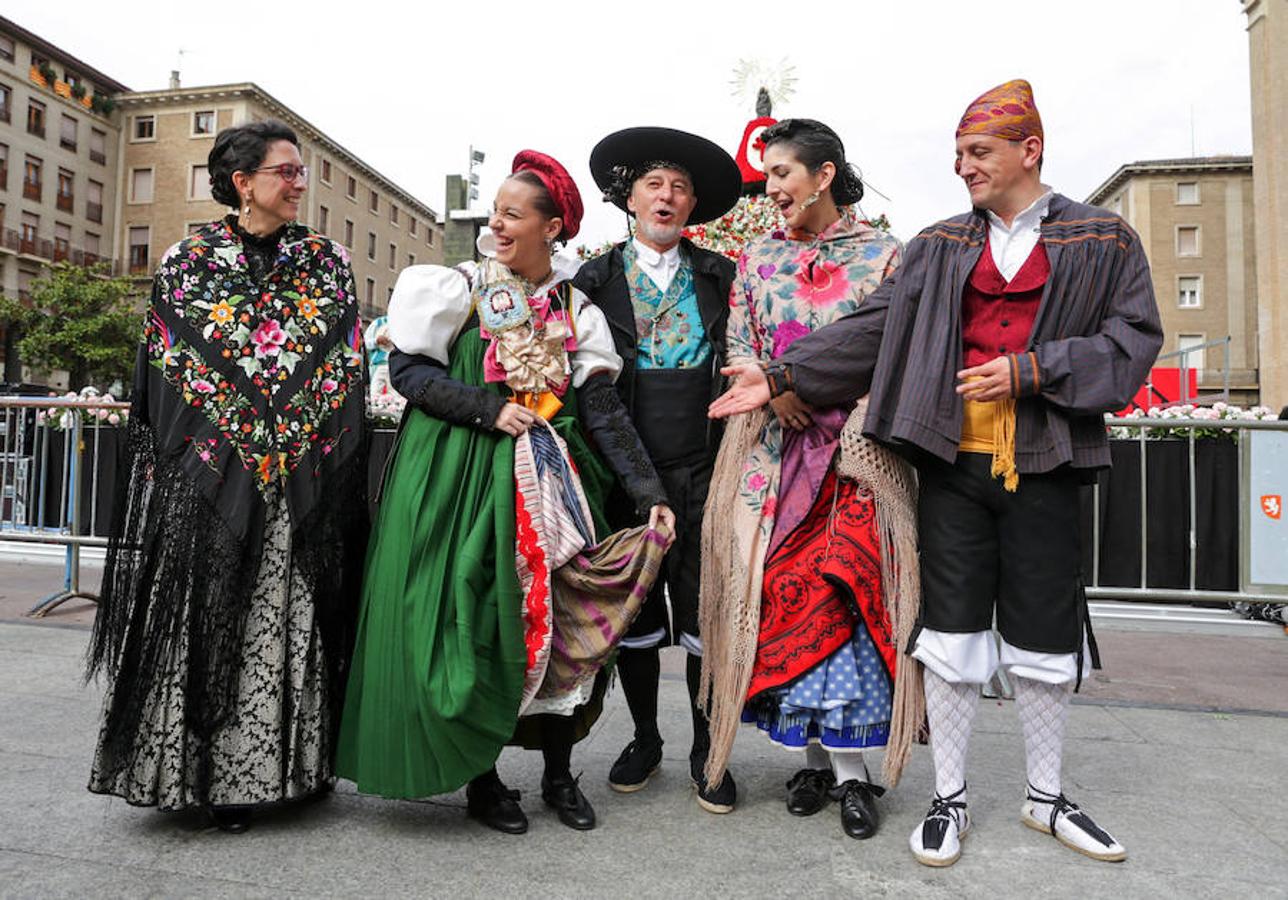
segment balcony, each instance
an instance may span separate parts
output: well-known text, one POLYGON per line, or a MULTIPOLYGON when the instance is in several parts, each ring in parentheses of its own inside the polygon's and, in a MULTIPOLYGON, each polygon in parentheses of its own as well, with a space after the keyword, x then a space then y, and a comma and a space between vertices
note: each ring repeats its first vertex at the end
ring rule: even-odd
POLYGON ((107 157, 104 151, 91 149, 89 152, 89 158, 93 163, 102 164, 106 164, 107 157))
POLYGON ((61 211, 74 212, 74 197, 70 194, 59 193, 56 197, 56 208, 61 211))
POLYGON ((43 122, 34 122, 29 119, 27 126, 27 132, 34 136, 44 139, 46 135, 46 130, 43 122))
POLYGON ((23 194, 24 198, 40 202, 42 193, 41 183, 37 182, 24 181, 23 190, 23 194))
MULTIPOLYGON (((0 253, 8 252, 26 255, 53 262, 67 261, 77 265, 92 265, 104 261, 100 254, 73 247, 64 239, 48 239, 40 238, 31 230, 20 231, 12 228, 0 229, 0 253)), ((119 274, 120 265, 113 265, 114 274, 119 274)))
POLYGON ((103 220, 103 208, 101 203, 87 202, 86 207, 86 218, 90 221, 101 224, 103 220))
POLYGON ((77 149, 78 145, 76 140, 64 137, 60 137, 60 147, 74 153, 77 149))

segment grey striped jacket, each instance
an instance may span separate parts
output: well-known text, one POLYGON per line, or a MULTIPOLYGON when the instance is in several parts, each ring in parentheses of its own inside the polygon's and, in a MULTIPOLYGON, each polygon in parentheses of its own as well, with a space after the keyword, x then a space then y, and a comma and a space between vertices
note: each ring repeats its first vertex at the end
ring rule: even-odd
MULTIPOLYGON (((1125 407, 1144 381, 1163 341, 1146 255, 1136 234, 1119 216, 1055 194, 1040 232, 1051 269, 1026 351, 1012 357, 1020 386, 1017 404, 1016 459, 1020 473, 1044 473, 1066 464, 1082 470, 1110 465, 1103 413, 1125 407)), ((865 434, 917 457, 918 451, 951 462, 956 457, 963 412, 955 387, 963 356, 961 302, 964 286, 986 243, 987 219, 976 210, 932 225, 908 243, 901 265, 855 313, 794 342, 778 361, 799 396, 810 405, 830 405, 852 401, 870 392, 865 434)))

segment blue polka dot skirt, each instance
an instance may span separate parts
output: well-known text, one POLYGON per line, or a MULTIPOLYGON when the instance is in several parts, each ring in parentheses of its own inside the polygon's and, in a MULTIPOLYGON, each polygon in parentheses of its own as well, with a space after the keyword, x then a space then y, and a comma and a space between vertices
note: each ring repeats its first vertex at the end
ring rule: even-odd
POLYGON ((886 745, 889 736, 892 702, 892 688, 889 676, 864 623, 860 619, 855 626, 852 639, 790 685, 763 692, 744 708, 743 722, 756 724, 774 742, 788 748, 803 748, 813 741, 828 749, 859 749, 886 745))

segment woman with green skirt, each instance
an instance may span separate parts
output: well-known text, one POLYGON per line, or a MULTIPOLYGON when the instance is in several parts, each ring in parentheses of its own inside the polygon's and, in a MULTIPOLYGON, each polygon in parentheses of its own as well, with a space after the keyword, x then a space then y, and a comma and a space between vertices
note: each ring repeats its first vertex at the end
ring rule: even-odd
POLYGON ((337 770, 365 792, 410 799, 453 791, 466 784, 468 815, 502 832, 522 833, 528 826, 516 794, 501 782, 494 764, 504 745, 515 742, 544 752, 543 799, 570 828, 593 829, 596 815, 570 773, 571 748, 598 716, 606 681, 604 665, 649 591, 675 522, 659 480, 612 385, 621 366, 605 319, 552 263, 553 246, 577 234, 583 206, 574 181, 556 160, 534 151, 522 151, 498 192, 490 222, 496 254, 476 267, 413 266, 401 272, 389 309, 392 384, 409 402, 386 474, 367 562, 358 638, 342 724, 337 770), (602 500, 616 477, 649 525, 603 538, 602 500))

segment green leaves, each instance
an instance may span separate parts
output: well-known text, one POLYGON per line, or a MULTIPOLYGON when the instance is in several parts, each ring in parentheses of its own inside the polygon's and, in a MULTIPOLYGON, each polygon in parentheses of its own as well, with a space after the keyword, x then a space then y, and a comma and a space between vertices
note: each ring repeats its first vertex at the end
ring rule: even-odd
POLYGON ((0 320, 17 328, 21 336, 16 346, 24 364, 44 373, 62 369, 69 373, 69 387, 75 391, 88 385, 106 386, 117 379, 129 383, 136 351, 143 330, 136 288, 128 278, 107 276, 107 266, 85 267, 56 262, 30 284, 30 303, 0 296, 0 320))

